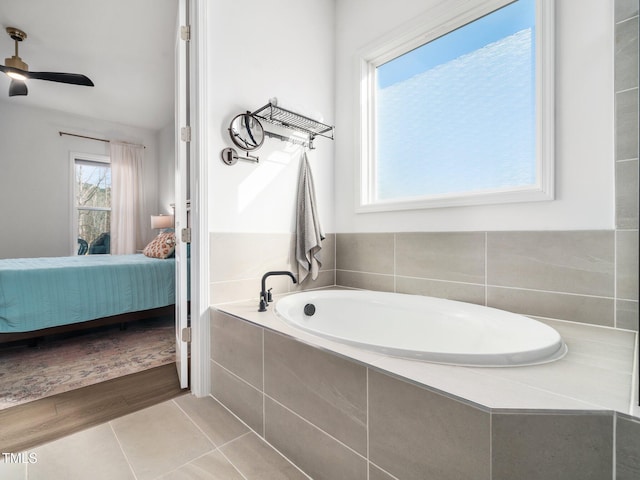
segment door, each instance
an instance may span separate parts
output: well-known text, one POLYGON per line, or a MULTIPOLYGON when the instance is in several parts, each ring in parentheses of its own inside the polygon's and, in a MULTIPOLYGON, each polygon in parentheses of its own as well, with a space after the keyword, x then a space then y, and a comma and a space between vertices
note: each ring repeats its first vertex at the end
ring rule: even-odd
POLYGON ((178 0, 178 20, 176 40, 176 123, 175 207, 176 252, 175 256, 176 270, 176 308, 175 312, 176 342, 176 362, 181 388, 188 388, 188 353, 190 337, 188 303, 189 288, 188 281, 188 271, 190 230, 187 205, 189 196, 189 157, 190 153, 188 137, 188 130, 190 122, 189 115, 189 42, 183 31, 182 26, 188 25, 189 11, 189 0, 178 0))

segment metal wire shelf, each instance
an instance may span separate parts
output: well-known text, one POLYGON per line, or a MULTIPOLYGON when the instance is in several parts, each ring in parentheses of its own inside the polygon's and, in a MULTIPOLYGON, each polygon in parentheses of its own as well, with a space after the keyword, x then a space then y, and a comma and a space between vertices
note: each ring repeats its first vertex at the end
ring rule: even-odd
MULTIPOLYGON (((277 106, 270 102, 251 114, 258 118, 270 123, 276 125, 298 131, 303 133, 309 135, 309 144, 311 149, 314 138, 318 135, 333 140, 334 127, 317 121, 305 116, 277 106)), ((283 139, 285 138, 274 133, 272 136, 283 139)))

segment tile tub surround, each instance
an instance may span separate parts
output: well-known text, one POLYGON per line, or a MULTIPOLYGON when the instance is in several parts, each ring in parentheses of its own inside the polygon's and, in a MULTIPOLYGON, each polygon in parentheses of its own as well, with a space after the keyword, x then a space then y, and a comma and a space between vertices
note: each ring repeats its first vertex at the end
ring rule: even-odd
MULTIPOLYGON (((573 354, 546 366, 505 369, 479 369, 430 364, 393 358, 318 338, 287 325, 271 312, 258 313, 253 302, 241 302, 212 308, 212 394, 313 479, 354 478, 386 479, 463 478, 486 479, 611 478, 614 457, 618 467, 634 473, 640 466, 635 446, 640 440, 639 419, 620 415, 605 405, 609 387, 596 384, 630 367, 619 355, 621 350, 633 351, 633 333, 559 321, 573 354), (589 401, 569 397, 569 391, 560 391, 569 379, 596 371, 603 361, 610 370, 597 373, 589 401), (532 454, 526 444, 546 445, 532 454), (605 347, 601 330, 606 330, 610 347, 605 347)), ((629 402, 629 395, 615 401, 629 402)))
MULTIPOLYGON (((295 235, 290 233, 254 233, 212 232, 210 236, 210 299, 212 304, 217 304, 259 298, 261 279, 265 272, 277 270, 290 270, 297 276, 297 268, 295 258, 295 235)), ((321 257, 322 263, 318 278, 314 281, 309 275, 301 285, 293 284, 287 277, 269 277, 267 286, 273 289, 273 294, 292 292, 312 288, 335 285, 335 234, 325 234, 326 238, 322 243, 321 257)))
POLYGON ((336 285, 358 288, 441 297, 489 306, 528 315, 638 331, 638 231, 608 231, 459 232, 353 233, 336 234, 336 285))

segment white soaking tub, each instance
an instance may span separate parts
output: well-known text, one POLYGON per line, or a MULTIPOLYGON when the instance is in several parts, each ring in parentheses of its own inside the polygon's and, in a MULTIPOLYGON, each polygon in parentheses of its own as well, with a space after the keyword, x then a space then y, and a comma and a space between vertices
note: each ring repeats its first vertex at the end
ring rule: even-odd
POLYGON ((562 358, 568 350, 560 334, 553 328, 536 320, 520 315, 474 304, 423 296, 359 290, 326 290, 303 292, 289 295, 277 301, 274 312, 288 324, 319 336, 372 351, 394 356, 436 363, 464 366, 500 367, 533 365, 550 362, 562 358))

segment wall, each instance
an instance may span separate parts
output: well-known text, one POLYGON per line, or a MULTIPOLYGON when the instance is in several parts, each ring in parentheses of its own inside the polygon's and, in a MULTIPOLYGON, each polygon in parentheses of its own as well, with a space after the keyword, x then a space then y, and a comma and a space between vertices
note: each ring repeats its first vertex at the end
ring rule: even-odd
POLYGON ((175 187, 175 127, 173 121, 157 133, 158 141, 158 187, 157 214, 173 214, 173 210, 170 205, 175 203, 175 197, 174 193, 175 187))
MULTIPOLYGON (((47 256, 65 256, 73 253, 71 225, 71 206, 72 196, 70 152, 78 152, 96 154, 108 154, 108 144, 100 142, 59 135, 59 130, 101 138, 116 139, 146 145, 145 160, 146 201, 149 213, 157 211, 158 180, 157 171, 157 137, 154 131, 36 108, 19 106, 13 101, 1 101, 0 130, 0 143, 2 150, 0 157, 0 216, 3 226, 0 230, 0 258, 9 258, 47 256)), ((148 236, 153 235, 149 228, 148 236)))
MULTIPOLYGON (((259 156, 259 164, 240 160, 235 166, 227 166, 220 160, 219 151, 232 144, 227 129, 232 118, 237 114, 256 110, 266 104, 271 97, 277 97, 280 106, 315 118, 319 116, 327 123, 334 124, 334 2, 325 0, 273 0, 269 1, 249 0, 239 8, 234 2, 216 1, 208 4, 208 58, 211 82, 208 105, 210 162, 209 167, 209 221, 211 236, 211 297, 213 303, 257 296, 262 274, 268 269, 292 269, 291 254, 291 234, 295 228, 294 218, 301 147, 267 138, 263 146, 254 153, 259 156), (242 266, 226 268, 230 256, 243 262, 242 266)), ((309 155, 314 178, 320 219, 325 233, 333 232, 333 141, 319 137, 309 155)))
POLYGON ((611 158, 614 148, 613 125, 613 0, 565 0, 556 3, 556 200, 552 202, 431 209, 416 211, 356 214, 358 158, 357 153, 358 72, 356 67, 357 51, 398 29, 408 22, 417 22, 438 0, 406 0, 388 2, 381 0, 337 0, 336 97, 336 124, 340 126, 336 140, 336 232, 367 232, 509 230, 610 229, 614 223, 614 172, 611 158))
POLYGON ((336 283, 341 286, 441 297, 489 306, 528 315, 627 329, 638 330, 638 273, 637 243, 611 230, 583 230, 576 231, 474 232, 434 232, 362 233, 336 234, 336 283))
MULTIPOLYGON (((336 239, 336 281, 338 285, 438 296, 477 303, 526 314, 638 330, 638 1, 587 2, 556 2, 556 175, 558 200, 551 202, 505 206, 454 208, 375 214, 355 214, 349 207, 335 210, 339 232, 336 239)), ((339 9, 338 45, 345 45, 338 63, 338 120, 345 124, 353 121, 351 110, 340 100, 351 78, 344 73, 357 46, 386 31, 381 25, 371 33, 346 28, 358 2, 342 2, 339 9)), ((336 205, 354 204, 354 193, 344 162, 336 162, 336 205)), ((341 135, 337 141, 337 158, 353 158, 350 172, 355 170, 354 135, 341 135)), ((407 1, 407 9, 415 15, 417 5, 407 1)), ((372 24, 380 19, 370 11, 372 24)))

